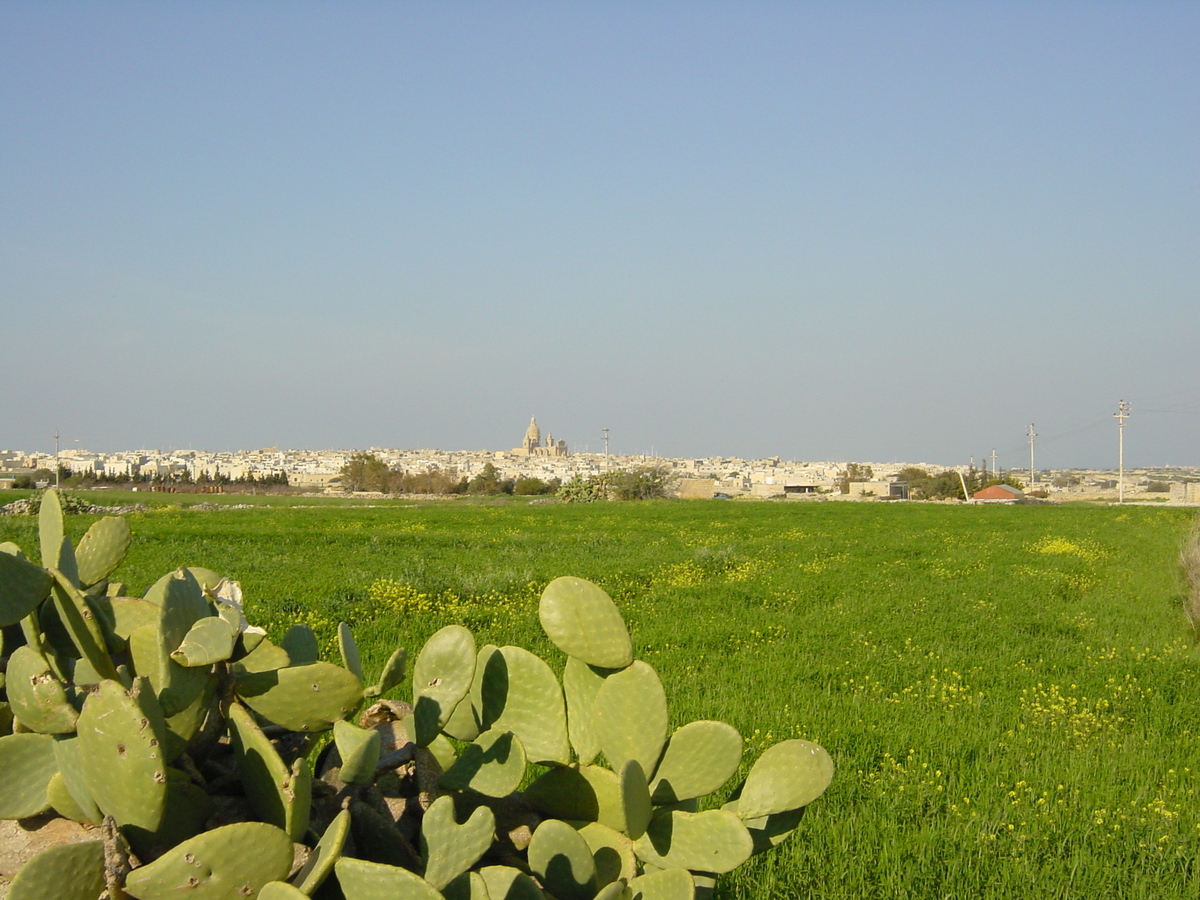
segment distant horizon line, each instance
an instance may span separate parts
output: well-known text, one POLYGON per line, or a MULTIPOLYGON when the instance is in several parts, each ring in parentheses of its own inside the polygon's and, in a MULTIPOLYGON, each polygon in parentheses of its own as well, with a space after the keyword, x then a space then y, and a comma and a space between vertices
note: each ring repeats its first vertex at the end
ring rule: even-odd
MULTIPOLYGON (((446 449, 435 447, 402 448, 373 445, 365 448, 353 447, 332 447, 318 448, 292 447, 282 448, 272 445, 250 449, 225 450, 167 445, 166 450, 161 447, 97 451, 81 447, 62 448, 59 456, 76 456, 82 453, 98 455, 141 453, 167 454, 184 452, 214 454, 295 453, 366 453, 375 452, 414 453, 431 452, 451 454, 512 454, 514 450, 468 449, 446 449)), ((786 458, 780 454, 752 457, 729 454, 666 456, 649 453, 609 453, 586 450, 572 452, 566 457, 553 457, 560 460, 572 457, 607 457, 611 459, 700 460, 728 459, 753 463, 769 460, 802 465, 859 463, 874 466, 937 466, 947 470, 972 466, 988 472, 987 457, 980 463, 955 464, 921 461, 888 461, 857 458, 804 459, 786 458)), ((1037 472, 1071 471, 1116 472, 1119 466, 1106 467, 1076 465, 1035 468, 1037 472)), ((1126 465, 1127 471, 1184 470, 1198 470, 1200 465, 1164 464, 1160 465, 1126 465)), ((15 454, 38 457, 54 457, 54 451, 29 451, 0 448, 0 454, 15 454)), ((1006 472, 1028 472, 1029 466, 1007 466, 1000 469, 1006 472)), ((532 457, 548 460, 552 457, 532 457)))

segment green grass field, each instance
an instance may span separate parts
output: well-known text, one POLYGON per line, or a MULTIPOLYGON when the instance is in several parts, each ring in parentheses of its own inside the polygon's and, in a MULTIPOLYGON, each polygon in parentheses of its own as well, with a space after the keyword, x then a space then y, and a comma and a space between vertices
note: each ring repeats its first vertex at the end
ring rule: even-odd
MULTIPOLYGON (((562 660, 537 627, 536 604, 543 584, 563 573, 589 578, 608 590, 627 617, 639 656, 660 671, 677 725, 700 717, 726 720, 747 736, 750 760, 768 743, 795 736, 819 741, 839 766, 832 787, 811 807, 793 840, 723 881, 721 897, 914 898, 1194 898, 1200 890, 1200 773, 1198 660, 1182 615, 1176 557, 1195 514, 1187 509, 1131 507, 964 507, 911 504, 669 502, 583 505, 389 504, 368 508, 271 506, 202 513, 170 505, 130 516, 136 542, 117 576, 139 592, 177 565, 206 565, 241 580, 253 619, 279 634, 294 620, 306 621, 330 647, 338 620, 352 623, 371 672, 399 640, 414 652, 432 631, 455 620, 470 626, 481 641, 521 644, 560 665, 562 660)), ((0 518, 0 540, 14 540, 36 557, 33 519, 0 518)), ((80 516, 68 526, 77 539, 91 519, 80 516)))

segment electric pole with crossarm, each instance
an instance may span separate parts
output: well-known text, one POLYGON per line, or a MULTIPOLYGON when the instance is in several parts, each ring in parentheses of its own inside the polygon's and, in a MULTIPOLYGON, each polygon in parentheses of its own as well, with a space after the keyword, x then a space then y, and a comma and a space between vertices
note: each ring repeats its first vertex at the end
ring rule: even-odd
POLYGON ((1029 467, 1030 475, 1030 486, 1031 490, 1035 481, 1034 452, 1034 447, 1036 435, 1033 422, 1028 426, 1027 435, 1029 440, 1030 456, 1030 463, 1029 467))
POLYGON ((1119 473, 1119 503, 1124 503, 1124 475, 1123 452, 1123 431, 1125 424, 1125 419, 1130 415, 1130 406, 1123 398, 1119 403, 1117 412, 1113 414, 1118 420, 1118 451, 1119 473))

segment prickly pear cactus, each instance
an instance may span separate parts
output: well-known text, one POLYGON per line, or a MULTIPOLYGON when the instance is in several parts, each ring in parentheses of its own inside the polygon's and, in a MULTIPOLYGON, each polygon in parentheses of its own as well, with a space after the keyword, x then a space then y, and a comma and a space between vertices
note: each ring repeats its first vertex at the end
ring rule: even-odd
POLYGON ((73 546, 63 505, 53 490, 45 492, 39 517, 41 566, 10 544, 0 545, 0 690, 0 818, 72 818, 83 842, 51 846, 29 860, 8 887, 10 900, 96 900, 101 897, 289 900, 306 897, 549 900, 681 900, 710 894, 717 877, 785 840, 833 778, 833 761, 819 745, 795 739, 767 748, 726 802, 702 800, 730 783, 742 767, 743 739, 728 723, 698 720, 669 733, 666 692, 654 668, 639 659, 618 608, 600 587, 578 578, 556 578, 542 594, 538 616, 549 639, 566 657, 556 668, 523 648, 482 644, 462 625, 444 627, 416 655, 411 680, 404 678, 406 651, 398 647, 368 687, 355 638, 343 623, 336 636, 342 665, 320 659, 319 643, 309 628, 298 624, 275 641, 247 621, 241 588, 208 569, 182 568, 166 575, 139 598, 108 582, 131 544, 126 522, 101 518, 73 546), (531 780, 530 763, 546 768, 531 780))

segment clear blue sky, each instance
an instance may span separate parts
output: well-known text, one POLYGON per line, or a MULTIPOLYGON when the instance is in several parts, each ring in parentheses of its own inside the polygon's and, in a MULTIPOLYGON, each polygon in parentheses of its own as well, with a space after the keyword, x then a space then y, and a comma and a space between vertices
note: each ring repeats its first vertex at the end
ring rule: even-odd
POLYGON ((9 2, 0 5, 0 374, 5 390, 0 449, 52 450, 54 430, 90 449, 305 447, 509 448, 518 444, 530 416, 580 450, 611 428, 613 452, 958 463, 999 450, 1003 466, 1027 466, 1026 426, 1036 424, 1039 466, 1115 466, 1117 400, 1133 403, 1125 437, 1127 465, 1200 464, 1200 4, 1143 2, 641 3, 9 2))

